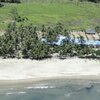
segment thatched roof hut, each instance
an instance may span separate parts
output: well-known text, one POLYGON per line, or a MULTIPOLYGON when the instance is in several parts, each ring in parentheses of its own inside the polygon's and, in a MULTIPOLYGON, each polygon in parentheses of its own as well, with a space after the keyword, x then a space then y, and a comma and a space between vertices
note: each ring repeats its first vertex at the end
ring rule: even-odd
POLYGON ((92 29, 88 29, 84 32, 86 32, 86 34, 94 35, 96 32, 96 31, 92 29))

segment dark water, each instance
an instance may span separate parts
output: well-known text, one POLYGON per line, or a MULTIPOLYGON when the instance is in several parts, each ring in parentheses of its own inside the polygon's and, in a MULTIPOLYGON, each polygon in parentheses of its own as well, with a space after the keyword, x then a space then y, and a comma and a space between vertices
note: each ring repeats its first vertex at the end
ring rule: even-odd
POLYGON ((45 81, 39 82, 35 84, 31 83, 32 84, 18 85, 0 86, 0 100, 100 100, 100 84, 99 82, 83 81, 76 81, 60 80, 51 80, 49 81, 45 81))

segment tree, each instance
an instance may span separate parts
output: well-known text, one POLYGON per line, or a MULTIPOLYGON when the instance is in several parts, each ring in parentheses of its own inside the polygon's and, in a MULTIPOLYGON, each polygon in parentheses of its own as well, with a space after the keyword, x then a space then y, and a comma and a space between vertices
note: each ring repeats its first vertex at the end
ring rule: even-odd
POLYGON ((13 8, 11 11, 13 21, 18 22, 23 22, 29 20, 27 19, 29 18, 20 16, 16 8, 13 8))
POLYGON ((96 26, 95 29, 99 37, 100 40, 100 34, 99 36, 100 30, 100 26, 96 26))
POLYGON ((73 49, 70 43, 65 43, 61 46, 60 51, 60 56, 66 56, 64 57, 69 56, 73 55, 73 49))
POLYGON ((48 48, 48 46, 40 42, 37 42, 34 46, 33 48, 28 51, 29 57, 33 59, 41 59, 48 58, 50 56, 48 48))
POLYGON ((0 1, 0 8, 4 6, 0 1))
POLYGON ((95 52, 97 56, 100 56, 100 50, 96 50, 95 52))
POLYGON ((69 42, 71 38, 70 33, 71 32, 68 32, 65 28, 64 32, 64 36, 66 36, 67 40, 67 42, 69 42))
POLYGON ((100 0, 78 0, 82 2, 84 1, 88 1, 90 2, 99 3, 100 1, 100 0))
POLYGON ((22 1, 18 0, 1 0, 1 2, 5 2, 16 3, 20 3, 22 1))
POLYGON ((83 36, 80 35, 79 38, 81 45, 81 46, 84 45, 85 40, 83 36))
POLYGON ((63 24, 61 23, 57 23, 54 28, 55 32, 55 33, 60 34, 62 34, 63 30, 63 24))

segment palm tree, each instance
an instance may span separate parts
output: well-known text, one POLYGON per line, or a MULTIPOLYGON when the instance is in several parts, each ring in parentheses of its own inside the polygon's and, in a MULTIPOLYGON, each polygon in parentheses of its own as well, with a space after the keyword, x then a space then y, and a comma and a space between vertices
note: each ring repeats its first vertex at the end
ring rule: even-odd
POLYGON ((71 44, 69 43, 65 43, 61 46, 60 50, 60 54, 59 52, 60 56, 66 56, 64 57, 68 56, 71 56, 73 53, 73 49, 71 44))
POLYGON ((71 38, 70 36, 70 32, 68 32, 65 28, 64 32, 64 36, 66 36, 67 40, 68 43, 71 38))
POLYGON ((79 38, 81 45, 83 45, 85 40, 84 37, 80 35, 79 38))
POLYGON ((99 36, 100 30, 100 26, 96 26, 95 29, 99 37, 100 40, 100 34, 99 36))
POLYGON ((55 32, 55 33, 60 34, 62 34, 63 30, 63 24, 61 23, 57 23, 54 28, 55 32))

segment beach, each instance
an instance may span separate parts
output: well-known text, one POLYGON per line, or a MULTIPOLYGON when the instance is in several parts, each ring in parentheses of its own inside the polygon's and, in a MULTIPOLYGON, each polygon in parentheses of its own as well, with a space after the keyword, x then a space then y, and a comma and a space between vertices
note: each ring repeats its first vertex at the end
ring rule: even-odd
POLYGON ((76 57, 72 58, 63 59, 54 58, 42 60, 19 59, 0 59, 0 100, 80 100, 81 97, 81 100, 99 100, 100 98, 100 60, 85 59, 75 58, 76 57))
POLYGON ((70 58, 62 60, 60 59, 54 58, 50 58, 52 59, 38 60, 21 59, 0 59, 0 81, 15 81, 28 80, 32 80, 36 81, 37 80, 41 80, 57 78, 59 79, 59 78, 76 79, 91 79, 95 80, 95 79, 99 80, 100 78, 100 60, 85 59, 75 58, 70 58))

